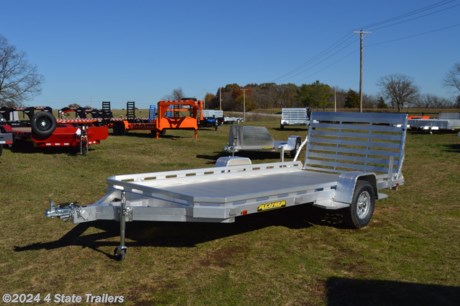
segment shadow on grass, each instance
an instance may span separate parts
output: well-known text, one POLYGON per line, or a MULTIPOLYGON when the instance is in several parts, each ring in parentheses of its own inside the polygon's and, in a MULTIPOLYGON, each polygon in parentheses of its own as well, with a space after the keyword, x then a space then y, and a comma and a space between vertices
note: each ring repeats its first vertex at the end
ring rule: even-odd
POLYGON ((304 126, 305 127, 289 127, 285 126, 282 130, 282 128, 274 128, 274 130, 278 131, 282 131, 297 132, 301 132, 306 133, 308 130, 309 129, 304 126))
MULTIPOLYGON (((342 214, 338 212, 331 212, 307 205, 302 205, 263 213, 238 217, 235 223, 226 224, 218 223, 191 223, 169 222, 128 222, 126 228, 127 246, 170 247, 193 247, 200 243, 233 236, 274 226, 281 226, 295 230, 308 228, 314 225, 342 227, 342 214)), ((119 223, 114 221, 95 221, 97 222, 79 224, 59 239, 55 241, 34 243, 29 245, 13 247, 15 252, 45 249, 54 249, 72 246, 78 246, 87 247, 102 253, 110 258, 114 258, 113 254, 109 254, 98 249, 103 246, 119 246, 119 241, 106 241, 115 237, 119 237, 119 223), (86 230, 91 227, 100 229, 102 232, 87 235, 83 235, 86 230)))
MULTIPOLYGON (((275 160, 280 161, 280 152, 264 151, 257 152, 255 151, 242 151, 235 153, 235 156, 243 157, 247 157, 253 161, 275 160)), ((213 151, 214 155, 196 155, 196 157, 201 159, 205 159, 215 162, 220 157, 227 156, 231 156, 231 154, 227 152, 223 151, 221 152, 214 152, 213 151)), ((293 159, 289 154, 285 154, 285 161, 290 161, 293 159)), ((211 164, 209 161, 207 164, 211 164)))
MULTIPOLYGON (((146 138, 156 140, 156 135, 151 133, 146 133, 131 131, 123 135, 112 135, 110 136, 117 137, 127 137, 146 138)), ((184 138, 188 138, 189 137, 178 136, 180 135, 167 134, 163 134, 159 136, 161 140, 162 139, 170 139, 172 140, 184 138)), ((193 138, 193 131, 192 134, 189 138, 193 138)))
POLYGON ((327 305, 331 306, 342 305, 418 305, 460 305, 460 287, 422 284, 394 281, 368 280, 361 280, 332 277, 327 280, 327 305))
MULTIPOLYGON (((79 147, 44 147, 40 148, 38 147, 34 147, 32 143, 28 142, 17 142, 10 148, 11 152, 15 153, 28 154, 65 154, 71 156, 81 155, 79 147)), ((89 152, 95 150, 91 147, 89 147, 89 152)))
POLYGON ((443 145, 443 150, 447 152, 458 153, 460 153, 460 144, 445 144, 447 145, 443 145))

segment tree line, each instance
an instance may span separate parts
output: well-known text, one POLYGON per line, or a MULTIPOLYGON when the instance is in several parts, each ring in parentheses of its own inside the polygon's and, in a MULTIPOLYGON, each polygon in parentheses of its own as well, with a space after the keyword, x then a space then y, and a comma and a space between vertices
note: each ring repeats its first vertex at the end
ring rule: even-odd
MULTIPOLYGON (((260 84, 249 84, 242 86, 235 84, 229 84, 219 88, 215 94, 209 93, 205 96, 206 108, 221 109, 228 111, 243 111, 244 106, 247 112, 256 109, 292 107, 308 107, 316 109, 332 108, 335 104, 337 108, 360 108, 360 102, 359 93, 352 89, 347 90, 334 87, 318 81, 308 84, 303 84, 299 86, 291 83, 285 84, 266 83, 260 84)), ((448 99, 430 94, 421 94, 418 88, 409 77, 401 74, 395 74, 382 77, 378 83, 382 94, 378 96, 363 94, 363 108, 374 108, 379 109, 392 108, 398 111, 408 107, 423 108, 460 108, 460 63, 454 67, 456 72, 451 71, 445 81, 447 87, 448 82, 458 85, 457 89, 459 93, 456 99, 448 99)))

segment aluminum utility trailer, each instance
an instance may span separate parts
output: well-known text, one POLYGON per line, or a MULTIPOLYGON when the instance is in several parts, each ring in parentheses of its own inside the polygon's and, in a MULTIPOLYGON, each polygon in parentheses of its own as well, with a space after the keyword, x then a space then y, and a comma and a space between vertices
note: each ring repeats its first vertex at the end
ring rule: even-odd
POLYGON ((287 141, 275 141, 266 127, 254 126, 242 126, 234 125, 230 127, 229 133, 228 144, 224 148, 225 151, 234 155, 236 152, 245 151, 273 152, 280 151, 281 161, 284 161, 284 153, 289 152, 293 158, 301 145, 301 137, 293 135, 289 136, 287 141))
POLYGON ((310 112, 309 108, 282 108, 281 118, 280 123, 280 128, 282 129, 286 126, 293 126, 300 125, 307 126, 311 123, 310 122, 309 116, 310 112))
POLYGON ((407 120, 405 114, 355 113, 341 113, 319 112, 313 114, 309 134, 304 165, 300 161, 220 167, 141 174, 120 175, 109 177, 107 194, 93 204, 86 206, 79 206, 73 203, 57 206, 52 203, 44 215, 48 217, 57 217, 77 223, 99 220, 114 220, 120 222, 120 245, 113 251, 116 258, 123 259, 126 253, 125 236, 125 223, 132 221, 155 221, 210 222, 230 223, 240 216, 308 203, 328 209, 346 209, 346 218, 352 227, 361 228, 369 223, 374 211, 375 200, 387 197, 378 191, 385 188, 394 188, 405 182, 401 171, 403 162, 407 120))
POLYGON ((418 129, 428 131, 432 134, 432 131, 445 130, 456 130, 460 129, 460 113, 439 113, 438 119, 420 118, 422 119, 412 119, 408 120, 408 124, 409 128, 414 129, 418 129))

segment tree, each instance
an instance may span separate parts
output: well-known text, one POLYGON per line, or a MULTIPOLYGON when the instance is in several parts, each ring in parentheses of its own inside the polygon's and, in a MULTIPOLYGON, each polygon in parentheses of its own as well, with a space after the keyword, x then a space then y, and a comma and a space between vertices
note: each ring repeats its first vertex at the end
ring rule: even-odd
POLYGON ((351 89, 349 89, 346 96, 345 101, 345 105, 343 105, 347 108, 359 108, 360 106, 360 99, 359 94, 355 91, 351 89))
POLYGON ((421 108, 448 108, 453 106, 452 102, 444 98, 440 97, 430 94, 426 94, 420 96, 416 103, 414 103, 414 106, 421 108))
POLYGON ((181 88, 177 88, 173 90, 171 96, 173 100, 180 100, 185 97, 185 96, 182 89, 181 88))
POLYGON ((218 101, 219 103, 217 96, 211 93, 206 93, 204 100, 204 105, 209 109, 217 109, 219 108, 218 101))
POLYGON ((26 56, 24 52, 18 51, 15 46, 11 45, 6 38, 0 35, 0 106, 14 107, 22 105, 24 101, 40 93, 41 89, 41 85, 43 78, 37 71, 37 67, 29 64, 26 60, 26 56))
POLYGON ((317 81, 309 85, 304 84, 300 86, 299 93, 299 99, 303 102, 303 106, 307 107, 325 108, 331 105, 331 101, 330 100, 333 95, 331 87, 329 85, 323 84, 317 81))
POLYGON ((393 74, 381 78, 377 84, 381 88, 383 93, 386 98, 390 99, 392 107, 397 109, 398 113, 406 105, 414 102, 418 96, 418 88, 414 85, 412 81, 408 76, 401 74, 393 74))
POLYGON ((278 101, 277 101, 280 107, 293 107, 297 105, 295 105, 297 96, 298 88, 295 84, 289 83, 288 84, 284 84, 278 85, 277 92, 277 97, 278 101))
POLYGON ((454 66, 447 74, 445 79, 444 80, 444 85, 447 87, 451 87, 459 91, 460 94, 460 63, 458 63, 454 65, 454 66))
POLYGON ((378 110, 379 109, 384 109, 388 108, 388 105, 384 102, 386 101, 382 98, 384 97, 379 97, 377 105, 378 110))

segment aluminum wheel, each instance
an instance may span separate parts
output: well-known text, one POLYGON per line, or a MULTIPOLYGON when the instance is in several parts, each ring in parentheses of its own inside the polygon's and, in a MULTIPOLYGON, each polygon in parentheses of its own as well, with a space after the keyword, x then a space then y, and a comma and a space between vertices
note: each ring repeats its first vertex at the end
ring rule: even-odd
POLYGON ((371 197, 368 191, 362 191, 359 196, 357 202, 356 208, 357 210, 356 212, 359 219, 365 219, 369 213, 371 205, 371 197))

